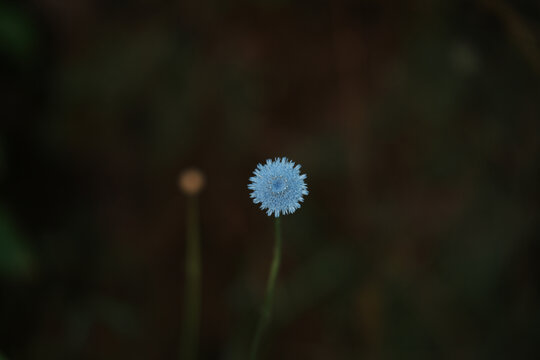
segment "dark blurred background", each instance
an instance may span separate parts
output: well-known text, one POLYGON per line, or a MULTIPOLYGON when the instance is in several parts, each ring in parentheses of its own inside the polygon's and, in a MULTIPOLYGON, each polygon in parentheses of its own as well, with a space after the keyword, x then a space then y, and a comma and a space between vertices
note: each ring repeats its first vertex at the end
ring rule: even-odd
POLYGON ((540 221, 540 3, 536 0, 427 1, 354 0, 189 0, 38 0, 30 1, 0 1, 1 104, 0 115, 0 351, 9 359, 178 359, 183 303, 186 198, 176 186, 179 172, 194 165, 205 173, 207 185, 200 197, 203 268, 201 350, 200 359, 245 359, 264 293, 273 242, 273 222, 249 200, 247 181, 258 161, 284 155, 301 164, 311 192, 299 212, 283 218, 285 249, 274 320, 261 352, 263 359, 532 359, 539 355, 540 323, 540 221))

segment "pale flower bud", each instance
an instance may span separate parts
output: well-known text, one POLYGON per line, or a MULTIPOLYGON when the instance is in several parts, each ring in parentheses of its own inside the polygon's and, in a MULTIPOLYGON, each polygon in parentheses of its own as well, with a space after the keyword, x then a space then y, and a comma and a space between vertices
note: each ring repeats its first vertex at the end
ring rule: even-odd
POLYGON ((203 188, 205 184, 205 178, 202 172, 197 169, 193 168, 189 169, 183 171, 180 175, 178 181, 178 185, 181 191, 188 195, 197 195, 203 188))

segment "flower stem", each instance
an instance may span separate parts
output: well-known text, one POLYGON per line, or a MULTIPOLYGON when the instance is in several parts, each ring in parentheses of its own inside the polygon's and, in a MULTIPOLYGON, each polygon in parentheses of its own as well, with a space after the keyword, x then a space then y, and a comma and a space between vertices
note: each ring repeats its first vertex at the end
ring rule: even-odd
POLYGON ((258 348, 263 334, 269 323, 271 318, 272 309, 275 290, 275 284, 278 273, 281 260, 281 251, 282 243, 280 217, 275 217, 275 238, 273 258, 267 284, 266 294, 261 313, 252 345, 251 349, 250 358, 252 360, 256 360, 258 348))
POLYGON ((180 359, 185 360, 194 360, 197 358, 199 335, 200 302, 201 282, 201 264, 200 243, 198 197, 195 195, 188 197, 187 216, 187 236, 185 266, 185 283, 184 312, 183 327, 181 343, 180 359))

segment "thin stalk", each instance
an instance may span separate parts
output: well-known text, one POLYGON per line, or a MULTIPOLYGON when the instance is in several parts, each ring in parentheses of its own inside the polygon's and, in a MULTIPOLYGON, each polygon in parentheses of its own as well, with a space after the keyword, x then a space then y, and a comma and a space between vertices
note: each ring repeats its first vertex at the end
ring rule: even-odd
POLYGON ((281 261, 281 254, 282 242, 280 216, 275 219, 275 238, 273 258, 267 284, 266 294, 258 324, 256 330, 254 339, 252 345, 250 355, 250 360, 256 360, 259 346, 262 336, 268 325, 271 318, 275 289, 275 285, 281 261))
POLYGON ((185 360, 196 360, 198 351, 200 320, 200 312, 201 274, 201 261, 200 240, 198 199, 196 195, 188 197, 187 214, 187 236, 186 247, 185 270, 185 288, 183 328, 181 343, 180 359, 185 360))

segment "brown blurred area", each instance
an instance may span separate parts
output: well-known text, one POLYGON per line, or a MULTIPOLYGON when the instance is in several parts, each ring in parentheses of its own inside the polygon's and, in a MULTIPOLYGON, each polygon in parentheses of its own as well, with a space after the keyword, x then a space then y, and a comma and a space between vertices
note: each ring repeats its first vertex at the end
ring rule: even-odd
POLYGON ((178 174, 194 166, 202 171, 207 182, 200 196, 203 273, 200 359, 245 359, 261 303, 272 251, 272 220, 250 200, 246 184, 258 162, 283 155, 302 165, 310 192, 298 213, 283 218, 284 252, 272 328, 261 349, 261 359, 536 359, 540 326, 538 275, 540 148, 540 4, 533 0, 424 1, 356 0, 232 0, 228 1, 116 0, 39 0, 31 1, 0 1, 1 107, 0 128, 0 358, 14 359, 173 359, 179 357, 183 299, 186 198, 178 189, 178 174))

